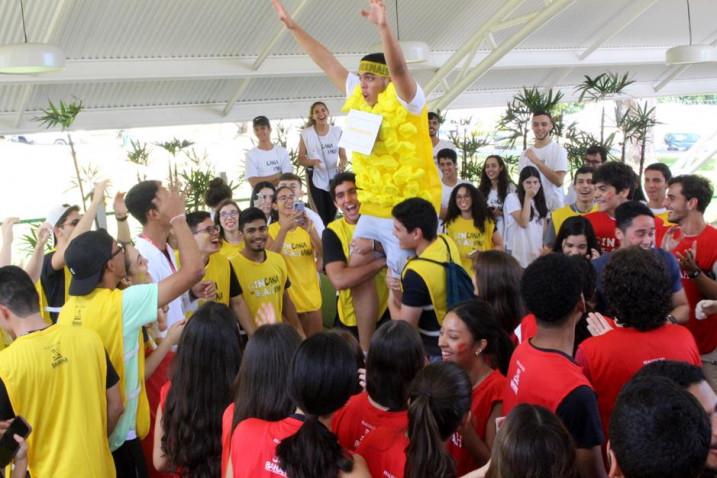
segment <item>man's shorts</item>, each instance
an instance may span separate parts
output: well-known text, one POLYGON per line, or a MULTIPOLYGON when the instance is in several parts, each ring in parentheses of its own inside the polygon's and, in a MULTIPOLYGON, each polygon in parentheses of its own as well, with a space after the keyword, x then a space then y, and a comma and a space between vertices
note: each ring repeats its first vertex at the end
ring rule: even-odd
POLYGON ((393 233, 393 218, 380 218, 375 216, 361 215, 357 223, 353 236, 355 238, 371 239, 380 243, 384 250, 388 267, 393 277, 400 277, 407 260, 415 255, 415 250, 405 250, 400 247, 398 240, 393 233))

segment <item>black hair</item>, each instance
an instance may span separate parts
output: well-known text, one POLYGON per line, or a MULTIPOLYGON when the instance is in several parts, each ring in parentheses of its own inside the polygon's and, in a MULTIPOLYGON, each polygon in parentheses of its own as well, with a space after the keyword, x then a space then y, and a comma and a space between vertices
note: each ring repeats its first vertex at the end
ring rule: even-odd
POLYGON ((550 119, 551 123, 554 123, 554 121, 551 113, 546 110, 536 110, 532 112, 532 117, 541 116, 546 116, 550 119))
POLYGON ((606 148, 600 145, 591 145, 585 150, 585 155, 599 155, 601 159, 601 163, 605 163, 607 160, 608 153, 606 148))
POLYGON ((429 364, 417 374, 409 389, 408 426, 409 445, 406 449, 406 461, 403 476, 414 478, 451 478, 456 476, 455 462, 445 447, 446 440, 455 432, 470 409, 472 387, 466 372, 456 364, 448 362, 429 364))
POLYGON ((303 185, 303 181, 302 181, 301 177, 296 174, 290 172, 288 173, 282 173, 279 177, 279 182, 284 181, 297 181, 302 185, 303 185))
POLYGON ((672 173, 668 165, 660 162, 656 162, 649 165, 645 167, 644 171, 657 171, 661 173, 665 181, 668 182, 672 177, 672 173))
POLYGON ((447 311, 454 313, 466 326, 470 332, 475 342, 485 339, 487 344, 482 353, 490 358, 494 368, 498 369, 503 375, 507 374, 509 363, 514 347, 513 343, 498 321, 489 303, 481 299, 477 298, 458 303, 447 311))
POLYGON ((616 227, 620 229, 623 233, 631 226, 634 219, 640 216, 648 216, 654 218, 654 214, 648 206, 640 201, 631 200, 625 202, 618 206, 615 210, 616 227))
POLYGON ((344 405, 352 393, 357 372, 355 358, 348 344, 336 334, 322 332, 309 337, 300 345, 295 354, 289 371, 288 384, 289 395, 306 417, 304 422, 296 433, 284 439, 275 449, 281 467, 290 478, 335 477, 341 472, 350 472, 353 468, 353 463, 350 457, 345 454, 335 435, 319 421, 319 417, 332 414, 344 405))
POLYGON ((209 182, 204 197, 205 203, 209 208, 214 208, 222 201, 232 198, 232 189, 225 181, 222 177, 215 177, 209 182))
POLYGON ((498 164, 501 168, 501 170, 497 179, 497 193, 499 201, 503 203, 509 191, 509 187, 512 183, 504 159, 499 155, 489 155, 485 160, 481 169, 481 174, 480 183, 478 188, 485 198, 489 198, 488 197, 492 188, 492 183, 485 171, 485 166, 489 159, 495 159, 498 164))
POLYGON ((628 198, 631 198, 636 188, 637 176, 631 167, 626 164, 619 162, 607 162, 596 169, 593 175, 593 184, 602 183, 614 187, 617 193, 628 190, 628 198))
POLYGON ((335 193, 336 187, 346 182, 351 182, 356 184, 356 175, 352 172, 342 172, 335 175, 333 179, 330 182, 329 187, 329 191, 332 201, 336 200, 335 193))
POLYGON ((234 399, 234 413, 232 421, 232 431, 243 419, 252 418, 273 421, 284 419, 294 411, 295 405, 287 393, 286 384, 289 369, 293 355, 301 342, 301 338, 293 327, 282 323, 260 326, 249 339, 244 352, 244 357, 236 379, 234 399))
POLYGON ((226 240, 225 232, 221 223, 221 210, 228 205, 234 206, 240 215, 242 210, 236 201, 230 198, 228 198, 218 203, 215 210, 214 223, 219 229, 221 238, 226 240))
POLYGON ((384 53, 379 52, 377 53, 371 53, 366 55, 361 58, 361 61, 367 61, 386 65, 387 64, 384 53))
POLYGON ((260 219, 266 221, 266 217, 264 213, 259 209, 255 207, 250 207, 241 211, 239 218, 239 230, 242 231, 245 225, 256 220, 260 219))
MULTIPOLYGON (((255 202, 257 196, 261 190, 267 188, 272 190, 276 195, 276 188, 273 183, 266 181, 261 181, 254 186, 252 190, 250 201, 250 207, 255 207, 255 202)), ((273 209, 270 214, 270 218, 272 222, 278 220, 278 213, 273 209)))
POLYGON ((415 197, 407 199, 394 206, 392 210, 392 216, 402 224, 408 232, 414 231, 416 229, 421 229, 424 240, 431 241, 437 237, 438 219, 435 209, 431 203, 424 199, 415 197))
POLYGON ((530 218, 531 221, 537 213, 537 218, 545 218, 548 214, 548 209, 546 203, 543 184, 538 169, 532 166, 525 166, 520 172, 516 193, 521 204, 523 204, 525 193, 523 182, 531 177, 536 177, 542 185, 533 199, 535 207, 531 207, 530 218))
POLYGON ((157 192, 162 184, 158 181, 154 180, 146 180, 138 183, 129 190, 125 197, 125 203, 129 212, 140 224, 145 225, 147 222, 147 215, 149 211, 156 208, 154 202, 157 192))
POLYGON ((711 182, 707 179, 698 175, 680 175, 670 179, 667 185, 680 184, 682 189, 682 194, 686 200, 697 198, 698 202, 697 208, 699 212, 705 212, 711 201, 714 191, 711 182))
POLYGON ((665 324, 666 318, 672 308, 672 293, 670 279, 663 261, 654 250, 645 250, 638 246, 634 246, 617 250, 612 253, 604 271, 603 280, 604 291, 607 302, 616 312, 617 318, 621 324, 642 331, 652 330, 665 324))
MULTIPOLYGON (((334 328, 327 331, 328 332, 339 336, 349 345, 355 358, 357 369, 366 369, 366 358, 357 338, 349 329, 334 328)), ((358 375, 355 381, 355 385, 351 395, 359 394, 364 391, 364 389, 358 375)))
POLYGON ((171 370, 171 387, 167 396, 161 424, 164 431, 161 446, 172 464, 185 472, 187 476, 219 476, 221 469, 222 439, 222 413, 232 401, 232 384, 240 367, 241 355, 239 328, 235 315, 226 305, 214 302, 206 302, 193 315, 183 330, 171 370))
POLYGON ((578 175, 585 174, 589 174, 594 175, 596 169, 591 166, 583 165, 578 168, 575 172, 573 178, 573 184, 576 184, 577 179, 578 175))
POLYGON ((206 211, 194 211, 186 214, 186 222, 190 229, 193 233, 197 232, 196 229, 199 224, 207 219, 211 219, 211 214, 206 211))
POLYGON ((406 322, 393 320, 381 325, 376 331, 371 339, 367 357, 366 388, 369 396, 376 402, 392 411, 406 409, 409 385, 419 370, 423 368, 425 361, 425 354, 422 341, 415 327, 406 322))
POLYGON ((569 258, 563 254, 550 253, 550 254, 539 257, 526 268, 521 279, 521 292, 529 311, 534 314, 539 325, 548 326, 560 326, 566 322, 581 299, 582 289, 579 275, 569 258))
POLYGON ((597 274, 595 269, 592 265, 591 260, 584 256, 575 255, 568 257, 579 276, 580 283, 583 296, 586 302, 591 300, 595 294, 597 282, 597 274))
POLYGON ((634 379, 641 377, 663 377, 672 381, 682 388, 686 389, 707 380, 701 367, 690 364, 686 362, 670 360, 656 360, 645 365, 634 375, 634 379))
POLYGON ((711 425, 704 410, 692 395, 667 378, 654 376, 634 378, 624 386, 618 396, 609 424, 610 445, 620 468, 626 478, 695 478, 700 475, 709 452, 711 435, 711 425))
POLYGON ((570 236, 585 235, 587 242, 587 255, 590 255, 593 249, 601 253, 602 251, 591 223, 589 220, 582 216, 574 216, 566 219, 561 225, 553 245, 553 252, 562 253, 562 244, 565 239, 570 236))
POLYGON ((485 230, 485 225, 486 221, 496 222, 483 195, 476 187, 469 183, 460 183, 452 191, 449 199, 448 206, 444 223, 447 225, 451 223, 456 219, 461 216, 461 212, 457 204, 457 195, 460 189, 466 189, 471 197, 471 213, 473 221, 473 225, 483 233, 485 230))
POLYGON ((520 281, 523 271, 520 265, 514 257, 502 251, 493 250, 479 252, 474 259, 473 264, 478 296, 489 303, 506 333, 512 334, 515 328, 526 313, 525 306, 520 293, 520 281))
POLYGON ((428 120, 436 119, 437 120, 440 122, 440 116, 435 112, 432 111, 428 112, 428 120))
POLYGON ((38 293, 28 274, 21 268, 13 265, 9 265, 0 268, 0 303, 12 311, 12 313, 19 317, 26 317, 39 312, 39 298, 38 293))
POLYGON ((451 148, 444 148, 439 150, 436 156, 436 160, 440 162, 440 159, 447 159, 451 160, 455 165, 458 159, 456 151, 451 148))

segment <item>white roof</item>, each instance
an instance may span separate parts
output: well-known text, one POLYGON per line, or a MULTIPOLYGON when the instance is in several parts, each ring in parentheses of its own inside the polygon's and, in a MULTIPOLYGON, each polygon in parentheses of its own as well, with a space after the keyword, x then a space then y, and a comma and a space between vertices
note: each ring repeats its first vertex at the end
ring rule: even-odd
MULTIPOLYGON (((337 113, 344 97, 328 82, 278 21, 268 0, 112 0, 25 0, 28 40, 54 42, 63 48, 68 59, 65 71, 36 77, 0 76, 0 133, 25 132, 42 129, 33 119, 49 101, 81 99, 85 107, 75 125, 76 129, 119 128, 161 125, 242 121, 262 113, 274 119, 303 116, 312 100, 323 99, 337 113)), ((605 71, 630 72, 636 81, 627 91, 634 96, 677 95, 717 92, 717 64, 699 65, 683 68, 665 65, 665 49, 688 42, 686 5, 679 0, 399 0, 400 38, 427 42, 432 51, 429 61, 412 67, 420 84, 427 85, 435 72, 482 27, 488 27, 470 64, 483 68, 482 61, 498 60, 461 91, 448 107, 502 106, 522 86, 559 87, 572 99, 574 87, 586 75, 595 75, 605 71), (509 12, 502 20, 492 18, 501 8, 509 12), (521 31, 531 19, 536 24, 521 36, 521 31), (539 18, 546 9, 552 13, 545 18, 539 18), (512 41, 516 45, 499 54, 512 41)), ((289 12, 304 4, 297 21, 335 53, 349 69, 355 69, 359 59, 379 39, 374 27, 359 16, 364 0, 285 0, 289 12)), ((713 0, 691 0, 694 43, 717 43, 717 2, 713 0)), ((18 1, 8 0, 0 3, 0 45, 22 40, 18 1)), ((458 81, 461 65, 430 93, 434 101, 458 81)), ((392 23, 396 21, 394 1, 388 0, 392 23)))

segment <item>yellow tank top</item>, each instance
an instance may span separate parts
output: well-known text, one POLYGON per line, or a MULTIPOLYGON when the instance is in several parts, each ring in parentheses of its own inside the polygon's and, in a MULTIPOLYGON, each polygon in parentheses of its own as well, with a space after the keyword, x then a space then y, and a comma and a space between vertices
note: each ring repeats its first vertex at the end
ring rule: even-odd
MULTIPOLYGON (((350 289, 338 290, 338 310, 339 320, 346 326, 352 327, 357 325, 355 312, 350 289)), ((341 243, 344 256, 348 259, 350 255, 350 246, 355 228, 357 226, 347 223, 343 217, 330 222, 327 227, 336 233, 341 243)), ((383 315, 387 307, 388 291, 385 280, 386 269, 382 269, 374 278, 374 283, 378 294, 379 304, 379 317, 383 315)))
POLYGON ((352 109, 381 115, 383 119, 371 156, 367 156, 356 152, 352 152, 352 166, 355 173, 362 213, 383 218, 391 218, 391 210, 394 205, 408 198, 420 197, 432 203, 437 212, 440 211, 442 188, 439 176, 433 160, 432 146, 428 130, 427 108, 425 106, 420 115, 411 114, 400 102, 393 83, 389 83, 388 87, 379 95, 377 102, 372 108, 363 97, 360 86, 356 87, 343 106, 342 111, 347 112, 352 109))
MULTIPOLYGON (((308 232, 300 227, 286 233, 281 254, 286 262, 290 281, 289 296, 296 307, 298 313, 314 311, 320 309, 322 305, 322 299, 318 273, 314 256, 314 249, 308 232)), ((276 222, 269 225, 268 233, 273 240, 279 234, 280 224, 276 222)))
POLYGON ((460 216, 446 225, 446 234, 454 240, 460 252, 460 260, 463 267, 471 276, 473 272, 473 266, 472 259, 470 255, 473 251, 486 251, 492 249, 494 246, 492 237, 495 231, 495 222, 491 220, 486 220, 484 224, 485 232, 481 232, 479 228, 475 227, 472 219, 466 219, 460 216))
POLYGON ((283 296, 288 276, 287 266, 281 255, 267 250, 265 262, 258 263, 248 259, 242 254, 235 255, 230 261, 236 273, 243 292, 243 297, 249 309, 251 317, 254 318, 262 303, 271 303, 277 315, 278 321, 282 321, 283 301, 283 296))
MULTIPOLYGON (((442 324, 447 309, 446 286, 446 274, 443 266, 425 261, 415 260, 409 260, 403 271, 402 276, 409 270, 415 271, 424 281, 428 289, 434 309, 438 323, 442 324)), ((440 238, 436 238, 419 256, 436 261, 445 262, 449 259, 448 252, 443 242, 440 238)), ((441 234, 448 244, 452 259, 456 261, 460 253, 458 247, 452 239, 448 235, 441 234)))
MULTIPOLYGON (((100 336, 112 364, 120 378, 120 392, 124 404, 125 400, 124 392, 125 384, 123 338, 122 311, 122 291, 117 289, 98 288, 86 296, 69 296, 58 317, 58 324, 90 328, 100 336)), ((138 402, 136 430, 138 436, 142 437, 146 436, 149 430, 149 406, 145 388, 144 375, 144 353, 139 353, 138 359, 139 363, 140 391, 138 402)), ((142 335, 140 330, 137 341, 142 335)))
POLYGON ((29 453, 29 470, 33 478, 69 477, 78 478, 115 477, 115 470, 107 438, 106 361, 103 345, 95 333, 86 330, 55 325, 20 337, 0 354, 0 377, 5 385, 14 411, 25 418, 34 428, 28 439, 29 453))
POLYGON ((219 253, 223 255, 228 259, 241 252, 244 248, 244 242, 236 243, 229 243, 223 240, 222 239, 220 248, 219 253))
POLYGON ((593 208, 586 212, 582 213, 575 211, 570 205, 554 210, 551 214, 552 223, 554 228, 555 234, 557 235, 563 222, 567 219, 571 217, 579 216, 583 216, 591 212, 597 211, 598 209, 597 205, 593 206, 593 208))

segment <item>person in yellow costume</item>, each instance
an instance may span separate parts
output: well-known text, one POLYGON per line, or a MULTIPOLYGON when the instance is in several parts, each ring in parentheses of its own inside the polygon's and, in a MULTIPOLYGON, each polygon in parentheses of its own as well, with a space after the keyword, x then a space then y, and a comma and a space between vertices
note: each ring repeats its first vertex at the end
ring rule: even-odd
POLYGON ((65 260, 72 275, 68 299, 59 314, 58 325, 87 328, 94 331, 100 336, 114 368, 119 376, 124 410, 119 422, 110 435, 110 448, 113 452, 117 476, 145 476, 146 469, 139 440, 147 435, 150 423, 149 406, 144 385, 144 355, 140 349, 141 326, 156 321, 158 309, 181 295, 202 278, 204 272, 198 248, 186 221, 183 198, 159 186, 153 203, 158 215, 166 219, 172 227, 178 242, 182 264, 180 269, 157 284, 134 285, 122 290, 116 288, 126 275, 124 250, 105 230, 89 231, 74 238, 65 252, 65 260))
POLYGON ((210 281, 214 285, 211 297, 200 298, 192 297, 192 292, 187 293, 193 300, 184 311, 193 312, 206 300, 222 303, 230 307, 236 316, 245 332, 251 334, 255 328, 254 323, 242 294, 242 290, 235 270, 227 257, 220 253, 220 241, 219 229, 212 221, 210 213, 205 211, 198 211, 187 214, 187 222, 193 234, 198 247, 205 270, 203 281, 210 281))
POLYGON ((295 204, 299 204, 293 190, 287 186, 277 187, 275 207, 279 217, 278 221, 271 224, 268 229, 269 237, 266 248, 281 255, 285 260, 292 286, 289 290, 289 296, 294 304, 305 333, 309 336, 322 331, 323 321, 321 310, 322 302, 318 271, 323 268, 322 257, 321 240, 313 223, 303 210, 295 210, 295 204))
POLYGON ((108 441, 108 430, 113 430, 122 412, 119 379, 106 355, 101 339, 94 332, 78 328, 47 324, 40 316, 38 294, 28 275, 16 266, 0 267, 0 328, 15 338, 14 342, 0 353, 0 422, 20 415, 34 428, 27 441, 28 449, 27 460, 32 478, 63 477, 91 478, 116 476, 108 441))
MULTIPOLYGON (((300 27, 286 11, 280 0, 271 0, 278 16, 300 45, 326 74, 335 86, 348 96, 343 111, 358 110, 379 115, 383 118, 371 155, 364 155, 353 151, 352 162, 362 207, 362 214, 356 227, 349 266, 358 266, 370 262, 373 258, 372 249, 381 249, 385 255, 390 274, 398 278, 404 265, 413 252, 401 249, 392 233, 391 208, 396 204, 411 197, 420 197, 430 202, 438 215, 441 198, 441 183, 433 159, 425 94, 409 71, 399 44, 388 24, 384 0, 369 0, 367 9, 361 12, 362 16, 377 27, 383 47, 383 53, 372 53, 362 58, 357 75, 349 72, 330 51, 300 27)), ((366 351, 378 317, 378 299, 372 281, 368 280, 351 289, 357 316, 361 348, 366 351)))

